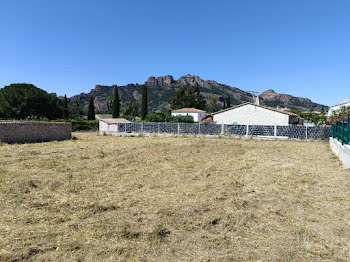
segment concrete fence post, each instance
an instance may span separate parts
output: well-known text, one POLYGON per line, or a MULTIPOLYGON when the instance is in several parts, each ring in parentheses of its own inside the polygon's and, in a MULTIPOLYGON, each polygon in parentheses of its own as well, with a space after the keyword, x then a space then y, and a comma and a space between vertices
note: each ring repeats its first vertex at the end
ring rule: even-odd
POLYGON ((274 136, 276 139, 277 135, 277 126, 275 123, 274 128, 274 136))
POLYGON ((141 133, 143 133, 144 129, 144 123, 142 121, 141 126, 141 133))
POLYGON ((118 134, 119 132, 119 123, 117 123, 117 128, 116 126, 117 129, 118 134))
POLYGON ((221 130, 221 135, 224 135, 224 123, 222 123, 221 130))
POLYGON ((246 126, 246 135, 248 138, 249 134, 249 125, 250 123, 249 120, 246 126))
POLYGON ((160 134, 160 123, 158 121, 158 134, 160 134))
POLYGON ((180 132, 180 123, 177 123, 177 133, 179 136, 180 132))
POLYGON ((306 131, 305 136, 306 134, 306 139, 308 139, 308 126, 306 126, 305 133, 306 131))
POLYGON ((201 134, 201 126, 199 122, 198 125, 198 134, 201 134))

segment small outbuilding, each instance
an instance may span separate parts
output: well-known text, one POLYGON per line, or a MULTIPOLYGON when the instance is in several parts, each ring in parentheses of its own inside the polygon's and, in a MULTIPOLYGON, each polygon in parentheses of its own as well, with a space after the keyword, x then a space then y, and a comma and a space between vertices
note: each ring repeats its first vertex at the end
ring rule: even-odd
POLYGON ((229 124, 246 125, 274 125, 283 126, 303 124, 303 119, 296 114, 279 110, 275 108, 259 105, 248 102, 243 104, 238 105, 225 109, 219 111, 212 114, 214 121, 218 124, 224 124, 231 125, 229 124))
POLYGON ((171 115, 174 116, 192 116, 194 121, 195 122, 199 122, 206 118, 207 117, 207 113, 206 111, 194 108, 181 108, 183 109, 172 110, 171 115))
POLYGON ((102 133, 107 133, 113 131, 118 131, 117 129, 117 125, 115 124, 124 123, 132 123, 126 119, 122 118, 110 118, 108 119, 100 119, 99 122, 99 131, 102 135, 102 133))

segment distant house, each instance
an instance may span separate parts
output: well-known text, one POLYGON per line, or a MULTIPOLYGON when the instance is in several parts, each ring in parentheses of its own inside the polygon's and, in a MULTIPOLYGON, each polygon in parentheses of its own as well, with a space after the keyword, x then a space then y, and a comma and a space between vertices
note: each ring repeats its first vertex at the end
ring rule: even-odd
POLYGON ((350 102, 347 98, 343 103, 337 104, 333 106, 330 107, 328 113, 328 117, 330 117, 334 111, 338 110, 342 107, 345 107, 350 106, 350 102))
POLYGON ((123 118, 110 118, 108 119, 100 119, 99 122, 99 132, 101 133, 105 132, 107 133, 113 131, 117 131, 117 125, 115 124, 122 123, 131 123, 131 122, 123 118))
POLYGON ((303 119, 298 116, 298 115, 280 110, 275 108, 259 105, 248 102, 243 104, 234 106, 214 113, 212 115, 214 121, 218 124, 223 124, 254 125, 276 125, 283 126, 292 125, 303 124, 303 119))
POLYGON ((206 111, 194 108, 181 108, 183 109, 172 110, 171 115, 174 116, 192 116, 194 121, 195 122, 199 122, 203 120, 207 116, 207 112, 206 111))

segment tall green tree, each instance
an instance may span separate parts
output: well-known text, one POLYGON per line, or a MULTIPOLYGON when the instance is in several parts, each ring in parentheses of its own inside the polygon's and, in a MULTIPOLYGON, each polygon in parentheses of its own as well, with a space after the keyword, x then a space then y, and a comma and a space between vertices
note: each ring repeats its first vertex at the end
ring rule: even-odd
POLYGON ((226 107, 227 108, 231 107, 231 99, 230 94, 227 98, 227 102, 226 107))
POLYGON ((83 118, 83 114, 84 114, 82 109, 78 101, 77 100, 73 103, 75 104, 70 108, 69 113, 70 118, 73 119, 78 120, 82 120, 83 118))
POLYGON ((142 93, 141 110, 141 119, 144 120, 145 120, 146 117, 148 113, 148 106, 147 87, 148 86, 144 85, 142 87, 142 93))
POLYGON ((214 112, 219 110, 220 108, 220 107, 217 102, 218 102, 218 97, 214 95, 210 96, 209 96, 207 103, 207 107, 206 108, 208 112, 214 112))
POLYGON ((113 103, 113 96, 109 96, 109 98, 108 96, 106 100, 107 104, 107 108, 108 110, 112 109, 113 103))
POLYGON ((93 97, 90 97, 88 108, 88 120, 95 120, 95 116, 94 101, 93 97))
POLYGON ((123 111, 122 110, 123 116, 138 116, 139 108, 139 104, 136 102, 127 101, 125 105, 125 107, 123 111))
POLYGON ((206 105, 205 99, 201 93, 198 85, 193 86, 189 85, 185 85, 185 86, 180 87, 176 92, 175 96, 169 99, 169 103, 170 103, 172 109, 177 109, 187 107, 200 109, 204 109, 206 105))
POLYGON ((63 117, 64 119, 68 119, 69 117, 69 113, 68 102, 66 94, 64 97, 64 102, 63 117))
POLYGON ((120 115, 120 100, 119 95, 118 88, 116 85, 114 89, 113 101, 112 110, 112 114, 113 118, 118 118, 120 115))
POLYGON ((0 118, 7 118, 24 119, 28 117, 45 118, 51 119, 62 118, 63 114, 63 108, 61 104, 63 102, 57 98, 56 94, 50 94, 43 90, 31 84, 21 83, 23 84, 12 84, 1 89, 0 90, 0 118))

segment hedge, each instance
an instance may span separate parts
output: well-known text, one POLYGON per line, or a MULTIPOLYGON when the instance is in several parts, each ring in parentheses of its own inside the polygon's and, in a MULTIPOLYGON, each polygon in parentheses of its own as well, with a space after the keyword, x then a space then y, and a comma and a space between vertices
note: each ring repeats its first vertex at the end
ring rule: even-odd
POLYGON ((99 121, 97 120, 87 120, 89 121, 83 120, 73 120, 69 121, 72 123, 72 131, 98 131, 99 125, 99 121))

